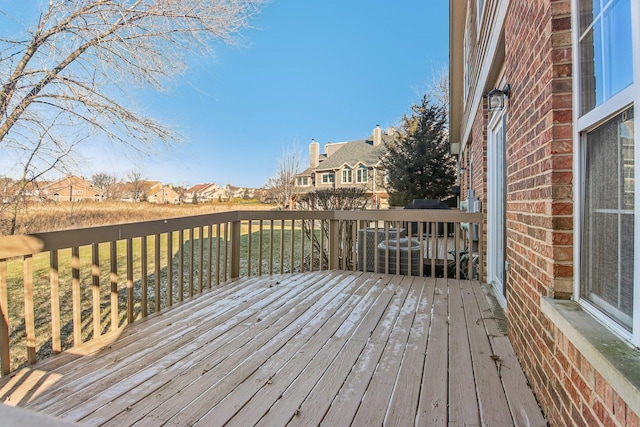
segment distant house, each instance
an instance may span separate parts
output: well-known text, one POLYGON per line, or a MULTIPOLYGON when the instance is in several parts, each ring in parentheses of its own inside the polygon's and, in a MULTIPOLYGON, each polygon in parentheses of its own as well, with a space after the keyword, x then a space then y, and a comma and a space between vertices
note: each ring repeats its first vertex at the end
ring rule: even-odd
POLYGON ((380 127, 376 126, 371 137, 365 139, 325 144, 325 153, 321 154, 319 145, 314 139, 310 144, 310 164, 306 170, 296 175, 295 180, 295 192, 298 197, 317 189, 332 188, 360 187, 365 189, 370 197, 368 207, 377 208, 387 204, 388 196, 384 183, 384 173, 380 161, 386 150, 385 143, 394 137, 395 130, 391 127, 385 134, 380 127))
POLYGON ((191 202, 195 199, 199 202, 207 202, 218 201, 221 194, 221 189, 217 184, 213 183, 204 183, 195 185, 188 189, 185 193, 185 202, 191 202))
POLYGON ((161 204, 180 204, 181 202, 180 194, 170 185, 166 185, 158 183, 152 187, 147 192, 147 200, 152 203, 161 204))
POLYGON ((92 184, 86 179, 72 175, 44 184, 40 191, 40 198, 58 201, 101 201, 105 199, 104 190, 92 184))

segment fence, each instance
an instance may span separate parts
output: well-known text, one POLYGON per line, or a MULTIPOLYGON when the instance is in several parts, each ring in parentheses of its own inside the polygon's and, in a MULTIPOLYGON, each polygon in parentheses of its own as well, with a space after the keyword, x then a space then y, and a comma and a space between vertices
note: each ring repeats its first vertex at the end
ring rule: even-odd
POLYGON ((239 277, 332 269, 426 276, 466 278, 482 278, 482 214, 456 211, 390 210, 386 211, 240 211, 18 236, 0 236, 0 361, 2 374, 6 375, 16 368, 119 331, 124 326, 239 277), (478 240, 472 241, 462 227, 469 230, 476 226, 478 240))

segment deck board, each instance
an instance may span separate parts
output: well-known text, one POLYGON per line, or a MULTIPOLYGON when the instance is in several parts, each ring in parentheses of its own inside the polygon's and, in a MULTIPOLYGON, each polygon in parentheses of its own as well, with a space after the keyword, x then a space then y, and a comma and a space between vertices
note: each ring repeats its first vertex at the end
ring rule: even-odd
POLYGON ((380 273, 327 271, 297 274, 254 277, 227 284, 142 320, 96 342, 58 355, 0 380, 0 396, 7 404, 20 406, 67 420, 94 425, 135 426, 160 425, 186 426, 313 425, 544 425, 545 423, 506 336, 498 328, 478 282, 386 275, 380 273))

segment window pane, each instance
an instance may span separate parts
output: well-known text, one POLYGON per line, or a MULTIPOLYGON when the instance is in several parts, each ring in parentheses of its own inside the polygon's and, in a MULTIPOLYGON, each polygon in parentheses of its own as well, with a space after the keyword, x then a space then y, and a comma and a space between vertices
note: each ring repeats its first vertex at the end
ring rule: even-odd
POLYGON ((580 3, 580 33, 582 34, 593 21, 595 16, 599 14, 601 9, 600 6, 600 0, 585 0, 580 3))
POLYGON ((629 0, 617 0, 604 15, 603 30, 604 45, 605 87, 604 94, 606 100, 631 84, 633 80, 631 22, 631 13, 629 0))
POLYGON ((633 108, 630 108, 587 134, 586 145, 585 199, 583 225, 582 264, 582 276, 581 291, 582 297, 588 300, 622 325, 630 329, 631 324, 633 300, 634 206, 634 161, 633 108))
POLYGON ((581 82, 581 112, 585 114, 612 97, 628 86, 633 82, 632 46, 631 25, 630 0, 608 0, 602 9, 596 0, 582 0, 580 8, 581 29, 580 46, 581 82))
POLYGON ((593 109, 596 104, 596 82, 595 59, 593 29, 590 29, 584 36, 580 42, 581 76, 581 101, 582 99, 581 111, 585 113, 593 109))

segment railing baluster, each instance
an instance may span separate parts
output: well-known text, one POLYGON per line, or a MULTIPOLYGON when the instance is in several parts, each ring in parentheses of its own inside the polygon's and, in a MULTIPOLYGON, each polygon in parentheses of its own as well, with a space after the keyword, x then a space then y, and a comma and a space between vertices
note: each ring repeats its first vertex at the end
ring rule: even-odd
POLYGON ((291 239, 290 244, 291 242, 290 255, 290 265, 289 272, 292 273, 295 271, 294 265, 295 267, 295 220, 291 219, 291 239))
POLYGON ((326 220, 322 220, 321 223, 320 244, 320 248, 321 248, 319 256, 320 256, 320 271, 324 270, 323 269, 324 261, 324 254, 328 252, 326 246, 325 248, 326 242, 325 235, 325 231, 326 229, 328 234, 328 231, 329 225, 326 220))
POLYGON ((166 247, 167 259, 167 306, 171 307, 173 304, 173 241, 173 232, 169 231, 167 234, 167 243, 166 247))
POLYGON ((460 253, 461 249, 459 232, 460 234, 460 227, 457 223, 454 229, 454 246, 455 254, 454 258, 455 262, 455 278, 459 280, 461 276, 460 267, 460 253))
POLYGON ((7 261, 3 258, 0 262, 0 359, 1 371, 2 377, 11 373, 11 363, 9 325, 8 300, 7 273, 7 261))
POLYGON ((127 323, 133 323, 134 319, 134 282, 133 243, 133 239, 129 238, 126 242, 126 262, 127 276, 126 280, 127 294, 127 323))
POLYGON ((212 278, 212 274, 213 258, 212 260, 213 252, 213 239, 212 235, 213 231, 213 225, 209 223, 208 228, 208 253, 207 260, 208 258, 207 275, 207 289, 211 289, 213 281, 212 278))
POLYGON ((25 324, 26 340, 27 360, 29 364, 34 364, 36 361, 36 347, 35 324, 34 306, 33 297, 33 258, 31 254, 24 257, 24 306, 25 324))
POLYGON ((285 220, 281 220, 280 233, 281 238, 280 239, 280 268, 279 272, 280 274, 284 273, 284 236, 285 220))
POLYGON ((263 261, 263 234, 264 230, 263 225, 263 220, 259 220, 259 245, 258 266, 258 276, 262 275, 263 261))
MULTIPOLYGON (((417 223, 418 238, 419 246, 419 258, 420 262, 419 267, 419 276, 422 277, 424 276, 424 248, 425 250, 424 243, 424 228, 425 222, 421 221, 417 223)), ((431 275, 433 278, 434 276, 432 273, 431 275)))
POLYGON ((339 269, 339 253, 340 225, 339 220, 331 219, 329 222, 329 234, 328 239, 329 251, 328 270, 334 270, 339 269))
MULTIPOLYGON (((385 229, 385 235, 384 239, 385 245, 385 253, 384 272, 385 274, 389 274, 389 252, 390 254, 389 245, 389 227, 390 227, 392 223, 385 221, 384 225, 385 229)), ((396 237, 399 236, 399 230, 396 229, 396 237)))
POLYGON ((155 285, 155 312, 160 311, 161 307, 161 272, 160 239, 160 234, 155 234, 154 257, 154 263, 155 285))
POLYGON ((252 275, 251 273, 252 241, 252 222, 250 219, 248 222, 248 234, 247 255, 247 277, 250 277, 252 275))
POLYGON ((143 236, 141 240, 141 287, 142 285, 141 294, 141 314, 142 318, 147 317, 148 310, 147 303, 148 266, 147 243, 147 236, 143 236))
POLYGON ((270 246, 269 255, 269 274, 272 275, 273 273, 273 256, 274 246, 273 242, 274 238, 274 220, 270 220, 270 235, 269 248, 270 246))
POLYGON ((229 250, 229 242, 228 244, 229 236, 229 223, 225 223, 224 226, 224 256, 223 275, 222 279, 224 283, 224 281, 228 280, 228 268, 229 258, 228 254, 229 250))
POLYGON ((217 254, 216 259, 216 286, 219 286, 220 282, 220 271, 221 249, 221 241, 220 237, 221 231, 221 224, 218 223, 216 226, 216 250, 217 254))
POLYGON ((299 224, 300 230, 300 272, 304 272, 304 252, 305 254, 304 247, 304 224, 302 219, 299 224))
POLYGON ((59 279, 58 254, 57 249, 50 252, 50 283, 51 305, 51 317, 52 339, 52 350, 54 354, 61 353, 61 329, 60 306, 59 279))
POLYGON ((449 235, 448 231, 449 227, 449 223, 445 222, 442 223, 443 229, 443 253, 442 257, 443 261, 444 277, 447 278, 449 274, 448 271, 448 257, 449 235))
POLYGON ((98 338, 101 334, 101 305, 100 282, 100 270, 99 243, 92 243, 92 276, 93 318, 93 339, 98 338))
POLYGON ((118 329, 119 325, 119 309, 118 286, 119 277, 118 272, 117 241, 110 241, 110 277, 111 291, 110 295, 111 305, 111 330, 114 331, 118 329))
MULTIPOLYGON (((407 243, 407 275, 412 277, 412 266, 413 268, 412 261, 412 234, 413 226, 414 222, 407 223, 409 228, 408 232, 407 243)), ((400 245, 401 240, 399 236, 397 238, 397 244, 399 253, 398 258, 402 257, 401 243, 400 245)), ((398 270, 400 271, 396 271, 396 274, 402 274, 402 270, 398 270)))
POLYGON ((179 268, 178 275, 178 283, 179 287, 178 292, 178 298, 179 302, 182 302, 184 298, 184 255, 185 257, 184 250, 184 230, 180 228, 178 235, 178 249, 179 263, 178 270, 179 268))
POLYGON ((189 280, 188 285, 189 297, 193 297, 194 293, 194 276, 195 272, 194 267, 195 234, 195 229, 190 227, 189 232, 189 263, 188 267, 189 273, 189 280))
POLYGON ((310 227, 309 236, 310 236, 309 243, 309 260, 310 258, 309 266, 309 270, 311 271, 315 270, 315 255, 314 244, 316 237, 316 223, 314 219, 309 220, 310 227))
POLYGON ((380 229, 378 228, 380 224, 376 220, 373 224, 373 271, 379 274, 380 270, 379 264, 380 262, 380 258, 378 254, 378 247, 380 238, 378 235, 380 229))
POLYGON ((73 338, 74 346, 80 345, 82 342, 82 333, 81 329, 82 325, 81 316, 81 300, 80 277, 80 268, 79 247, 75 246, 72 249, 71 269, 72 271, 72 306, 73 338))
POLYGON ((198 278, 198 285, 199 293, 202 293, 204 289, 204 227, 200 225, 199 230, 198 242, 199 242, 198 248, 199 246, 199 263, 198 270, 199 271, 198 278))

